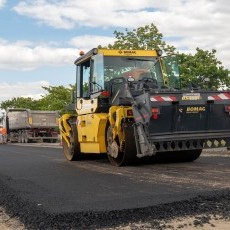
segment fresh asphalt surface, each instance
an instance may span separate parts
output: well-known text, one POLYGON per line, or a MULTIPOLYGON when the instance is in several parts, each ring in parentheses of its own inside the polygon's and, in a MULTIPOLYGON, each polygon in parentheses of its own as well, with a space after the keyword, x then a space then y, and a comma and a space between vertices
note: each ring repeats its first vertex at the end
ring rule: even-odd
POLYGON ((8 144, 6 145, 0 145, 0 186, 6 186, 17 194, 20 199, 30 203, 33 207, 38 207, 48 213, 60 214, 64 213, 84 211, 107 211, 139 208, 188 199, 203 194, 216 191, 230 187, 230 154, 226 151, 206 151, 197 161, 190 163, 166 163, 140 164, 135 166, 117 167, 111 166, 106 157, 101 157, 89 156, 86 160, 75 162, 70 162, 66 161, 63 155, 62 150, 59 146, 54 146, 46 147, 37 145, 8 144))

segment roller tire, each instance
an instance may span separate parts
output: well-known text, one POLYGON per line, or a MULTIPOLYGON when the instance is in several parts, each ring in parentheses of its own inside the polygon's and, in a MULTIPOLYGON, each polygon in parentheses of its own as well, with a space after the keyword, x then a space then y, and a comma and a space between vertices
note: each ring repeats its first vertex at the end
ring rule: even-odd
MULTIPOLYGON (((121 166, 130 165, 134 164, 137 160, 136 153, 137 155, 135 140, 134 133, 134 129, 132 125, 132 123, 124 123, 122 126, 123 131, 125 136, 125 144, 122 151, 119 150, 118 155, 116 158, 112 157, 107 151, 107 155, 110 162, 113 166, 117 166, 117 167, 121 166)), ((112 128, 110 127, 108 127, 107 132, 107 136, 106 134, 107 140, 107 149, 108 149, 112 142, 112 128)))
POLYGON ((78 136, 77 132, 76 125, 71 125, 71 128, 72 132, 70 134, 70 146, 69 146, 64 138, 62 138, 62 142, 64 154, 66 159, 69 161, 73 161, 80 160, 82 159, 82 155, 80 151, 80 143, 78 141, 78 136))
POLYGON ((203 149, 197 149, 195 150, 187 150, 171 152, 167 152, 157 153, 154 157, 153 155, 153 160, 156 162, 179 162, 191 162, 196 160, 200 157, 202 150, 203 149))
POLYGON ((195 150, 190 150, 180 151, 182 152, 178 154, 178 158, 180 162, 191 162, 197 160, 200 156, 202 152, 202 149, 199 149, 195 150))

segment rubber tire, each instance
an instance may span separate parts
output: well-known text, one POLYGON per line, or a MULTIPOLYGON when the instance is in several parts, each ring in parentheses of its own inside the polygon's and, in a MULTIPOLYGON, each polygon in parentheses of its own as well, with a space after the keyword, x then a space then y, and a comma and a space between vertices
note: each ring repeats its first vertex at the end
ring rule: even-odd
MULTIPOLYGON (((122 153, 120 150, 117 158, 114 158, 107 153, 108 158, 111 164, 111 165, 119 167, 121 166, 132 165, 137 163, 135 162, 139 159, 136 156, 137 153, 135 141, 133 124, 131 123, 123 123, 122 126, 125 136, 125 143, 124 150, 122 153)), ((108 136, 112 135, 111 134, 111 127, 108 127, 107 130, 106 135, 106 139, 107 147, 109 144, 108 136)))
POLYGON ((21 143, 25 143, 25 137, 23 132, 21 135, 21 143))
POLYGON ((26 133, 25 136, 25 143, 29 143, 28 137, 26 133))
POLYGON ((154 161, 161 162, 191 162, 197 160, 200 156, 202 152, 202 149, 198 149, 194 150, 187 150, 171 152, 166 152, 158 153, 153 157, 154 159, 154 161))
POLYGON ((21 133, 19 133, 18 136, 18 143, 22 143, 21 142, 22 136, 21 138, 21 133))
POLYGON ((182 151, 176 154, 178 154, 179 161, 182 162, 191 162, 197 160, 200 156, 202 152, 202 149, 199 149, 195 150, 190 150, 182 151))
POLYGON ((119 157, 115 158, 108 154, 108 147, 111 143, 112 145, 112 129, 110 125, 108 128, 107 126, 106 133, 106 138, 107 152, 107 156, 111 164, 111 165, 116 166, 118 167, 122 165, 123 157, 124 153, 119 151, 118 156, 119 157))
POLYGON ((80 143, 78 141, 78 136, 77 132, 76 125, 72 124, 71 127, 72 133, 71 131, 70 142, 71 143, 70 148, 64 138, 62 138, 62 142, 64 154, 66 159, 69 161, 74 161, 82 159, 82 155, 80 151, 80 143))

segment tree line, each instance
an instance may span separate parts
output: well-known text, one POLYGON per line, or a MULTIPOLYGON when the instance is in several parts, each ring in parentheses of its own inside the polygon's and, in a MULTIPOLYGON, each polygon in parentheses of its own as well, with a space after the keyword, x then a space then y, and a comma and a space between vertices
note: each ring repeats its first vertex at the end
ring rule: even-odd
MULTIPOLYGON (((211 51, 202 49, 197 47, 194 54, 188 54, 177 51, 175 47, 166 43, 163 39, 163 35, 154 24, 151 24, 131 30, 126 29, 124 32, 114 31, 115 39, 114 43, 103 47, 99 44, 98 48, 115 49, 146 49, 151 50, 155 49, 164 51, 165 55, 176 55, 179 63, 181 83, 182 88, 188 88, 188 85, 192 83, 198 87, 206 87, 217 90, 223 86, 228 88, 230 81, 230 71, 224 68, 221 61, 216 58, 216 50, 212 49, 211 51), (205 83, 208 78, 208 85, 205 86, 205 83)), ((74 87, 72 84, 67 87, 61 86, 55 86, 43 87, 47 93, 40 99, 36 100, 32 98, 17 97, 10 100, 3 101, 0 105, 1 109, 6 109, 7 107, 22 108, 26 108, 34 110, 58 110, 62 113, 66 112, 66 107, 69 103, 71 98, 71 92, 74 87)))
POLYGON ((74 87, 73 85, 69 85, 68 87, 62 86, 56 86, 42 87, 46 92, 46 94, 40 97, 42 98, 37 100, 30 97, 24 98, 26 97, 15 97, 10 100, 6 100, 1 103, 0 106, 2 109, 13 108, 24 108, 34 110, 41 110, 50 111, 59 110, 61 114, 67 112, 67 107, 70 102, 71 98, 71 93, 74 87))

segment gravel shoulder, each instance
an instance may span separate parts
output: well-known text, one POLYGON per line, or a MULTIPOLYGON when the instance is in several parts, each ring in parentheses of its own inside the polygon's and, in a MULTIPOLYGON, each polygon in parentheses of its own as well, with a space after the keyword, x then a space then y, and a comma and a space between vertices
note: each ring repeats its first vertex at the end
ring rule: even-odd
MULTIPOLYGON (((6 208, 0 208, 0 230, 7 230, 44 229, 64 229, 111 230, 146 230, 155 229, 164 230, 169 229, 173 230, 180 229, 220 229, 225 230, 229 229, 230 223, 230 190, 223 190, 221 191, 215 192, 215 195, 204 195, 188 200, 176 202, 138 209, 125 210, 105 212, 96 212, 70 213, 55 215, 49 213, 45 213, 41 210, 32 206, 24 201, 20 201, 11 194, 10 196, 12 204, 8 205, 0 199, 0 206, 6 205, 6 208)), ((4 201, 9 202, 9 200, 4 201)))
MULTIPOLYGON (((190 230, 192 229, 201 230, 218 229, 225 230, 229 230, 230 223, 230 219, 224 218, 220 216, 215 216, 211 215, 207 216, 203 216, 199 215, 201 216, 186 217, 180 218, 176 218, 169 221, 161 221, 158 223, 158 227, 155 229, 169 229, 173 230, 180 229, 190 230)), ((8 215, 6 214, 4 209, 0 207, 0 229, 3 230, 25 230, 27 229, 24 224, 20 222, 17 218, 12 218, 8 215)), ((101 230, 132 230, 137 229, 135 230, 142 229, 140 230, 154 229, 151 223, 149 222, 135 222, 129 224, 125 226, 119 226, 111 228, 98 228, 101 230)))

